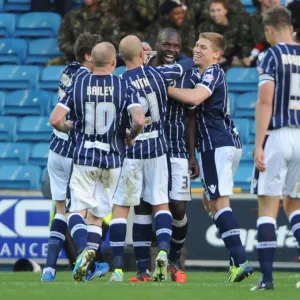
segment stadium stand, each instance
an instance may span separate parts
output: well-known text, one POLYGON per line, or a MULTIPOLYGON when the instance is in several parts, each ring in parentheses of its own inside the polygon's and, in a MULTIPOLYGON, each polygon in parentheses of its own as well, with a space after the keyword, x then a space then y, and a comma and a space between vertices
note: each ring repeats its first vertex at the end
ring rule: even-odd
POLYGON ((3 37, 13 37, 14 32, 16 27, 16 17, 14 14, 8 13, 0 13, 0 36, 3 37))
POLYGON ((11 142, 15 141, 16 136, 17 122, 17 118, 15 117, 11 117, 1 116, 0 119, 0 141, 11 142))
POLYGON ((2 38, 4 39, 0 39, 0 64, 6 63, 7 64, 15 64, 19 65, 24 64, 25 59, 27 52, 27 43, 24 39, 2 38))
POLYGON ((28 162, 29 155, 30 149, 30 144, 26 143, 7 143, 1 142, 0 145, 0 165, 8 164, 11 165, 20 165, 27 164, 28 162))
POLYGON ((5 4, 4 2, 3 9, 3 11, 7 11, 24 12, 29 11, 31 4, 31 0, 7 0, 5 4))
POLYGON ((40 83, 40 87, 41 89, 52 90, 56 90, 57 92, 58 87, 58 83, 65 66, 47 66, 49 67, 45 67, 42 71, 40 83))

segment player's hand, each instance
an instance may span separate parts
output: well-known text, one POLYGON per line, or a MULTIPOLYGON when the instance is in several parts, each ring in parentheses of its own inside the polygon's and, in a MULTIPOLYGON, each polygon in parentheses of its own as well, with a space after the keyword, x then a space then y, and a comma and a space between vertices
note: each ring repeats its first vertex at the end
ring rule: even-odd
POLYGON ((142 42, 143 49, 145 52, 148 51, 152 51, 152 50, 151 46, 147 43, 146 42, 142 42))
POLYGON ((188 161, 189 165, 190 177, 191 180, 194 180, 199 177, 199 172, 200 174, 198 162, 197 161, 195 157, 196 156, 190 156, 188 161))
POLYGON ((258 170, 258 171, 262 172, 266 171, 266 167, 264 161, 264 151, 262 147, 256 147, 254 151, 254 159, 256 167, 258 170))
POLYGON ((70 120, 66 120, 65 123, 66 128, 67 126, 68 131, 72 131, 74 128, 73 123, 74 122, 70 120))
POLYGON ((130 134, 130 130, 128 129, 126 129, 125 144, 128 146, 132 146, 134 144, 134 140, 131 136, 130 134))

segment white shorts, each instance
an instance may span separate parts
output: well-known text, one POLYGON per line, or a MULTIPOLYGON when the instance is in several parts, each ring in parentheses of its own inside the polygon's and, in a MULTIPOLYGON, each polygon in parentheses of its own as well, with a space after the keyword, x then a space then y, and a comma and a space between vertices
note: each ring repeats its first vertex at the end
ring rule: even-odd
POLYGON ((222 196, 228 196, 232 195, 233 191, 234 181, 233 179, 239 164, 241 157, 242 153, 242 149, 238 149, 234 147, 230 146, 225 146, 208 151, 199 153, 199 158, 200 176, 204 189, 206 196, 208 200, 215 199, 222 196))
POLYGON ((264 149, 264 156, 266 168, 266 172, 260 172, 254 167, 253 177, 251 187, 251 192, 263 196, 289 196, 293 198, 300 198, 300 128, 294 128, 284 127, 279 129, 270 131, 269 135, 266 138, 264 149))
POLYGON ((71 212, 78 212, 86 209, 94 215, 94 216, 102 218, 108 215, 112 210, 112 199, 119 179, 121 168, 109 169, 100 168, 88 166, 78 165, 74 164, 70 183, 71 199, 71 206, 69 210, 71 212))
POLYGON ((129 159, 125 158, 122 169, 118 186, 114 196, 114 204, 122 206, 136 206, 140 204, 141 193, 143 189, 143 200, 152 205, 158 205, 168 203, 168 191, 169 189, 168 178, 169 180, 167 158, 165 155, 159 157, 150 159, 129 159))
POLYGON ((50 180, 50 184, 52 199, 56 201, 62 201, 66 200, 67 187, 69 182, 72 164, 72 158, 68 158, 60 155, 56 153, 51 150, 49 150, 47 167, 50 180))
POLYGON ((170 199, 173 200, 186 201, 190 201, 191 199, 190 188, 190 177, 188 165, 188 160, 184 158, 175 158, 171 157, 170 159, 171 165, 171 179, 172 181, 171 190, 169 194, 170 199))

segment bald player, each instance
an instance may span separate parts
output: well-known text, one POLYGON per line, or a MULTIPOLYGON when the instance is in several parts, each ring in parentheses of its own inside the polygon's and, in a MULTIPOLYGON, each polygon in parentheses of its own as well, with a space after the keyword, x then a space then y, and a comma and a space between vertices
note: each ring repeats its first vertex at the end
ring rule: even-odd
MULTIPOLYGON (((125 157, 120 179, 114 198, 113 216, 110 225, 110 237, 113 257, 114 271, 110 281, 123 281, 123 256, 126 233, 127 219, 130 206, 139 206, 141 194, 147 205, 151 207, 154 214, 154 222, 158 244, 159 253, 156 259, 156 269, 154 273, 154 280, 165 281, 167 274, 167 258, 172 230, 172 216, 169 210, 169 200, 168 195, 169 183, 167 154, 168 146, 164 131, 164 123, 168 99, 167 90, 169 85, 174 79, 178 78, 193 66, 193 62, 187 60, 181 65, 177 64, 160 67, 143 66, 144 56, 141 41, 135 36, 130 35, 124 38, 121 42, 119 48, 120 54, 126 64, 127 70, 121 77, 136 87, 140 95, 139 100, 143 107, 145 114, 145 126, 143 132, 135 138, 128 136, 128 144, 133 145, 126 147, 125 157)), ((134 218, 134 225, 139 227, 140 236, 135 236, 134 244, 148 249, 151 242, 151 232, 146 227, 152 226, 151 216, 138 214, 134 218)), ((137 281, 150 281, 148 261, 139 261, 139 257, 136 257, 138 262, 138 272, 137 281)))
POLYGON ((70 188, 72 201, 70 209, 71 213, 68 218, 68 225, 79 253, 72 275, 75 281, 87 281, 86 274, 90 263, 93 259, 101 239, 103 218, 111 212, 112 206, 112 197, 119 179, 120 171, 125 144, 126 126, 131 128, 128 140, 132 140, 142 131, 144 124, 144 114, 141 104, 139 103, 137 90, 124 80, 112 75, 116 64, 116 51, 113 45, 103 41, 92 49, 92 59, 94 66, 94 74, 88 73, 80 74, 75 77, 73 86, 61 100, 50 117, 50 124, 57 130, 66 133, 73 129, 72 123, 64 121, 66 114, 70 112, 73 121, 76 138, 76 145, 74 153, 74 164, 70 184, 70 188), (86 210, 90 212, 87 226, 84 220, 86 210))

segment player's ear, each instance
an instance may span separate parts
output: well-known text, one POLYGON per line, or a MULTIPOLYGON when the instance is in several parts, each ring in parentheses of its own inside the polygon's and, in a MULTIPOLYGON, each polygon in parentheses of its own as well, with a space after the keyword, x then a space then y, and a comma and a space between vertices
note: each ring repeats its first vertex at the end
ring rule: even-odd
POLYGON ((112 64, 113 68, 117 67, 116 66, 116 59, 113 59, 112 64))
POLYGON ((89 62, 93 61, 92 60, 91 54, 86 53, 85 56, 85 60, 89 62))

